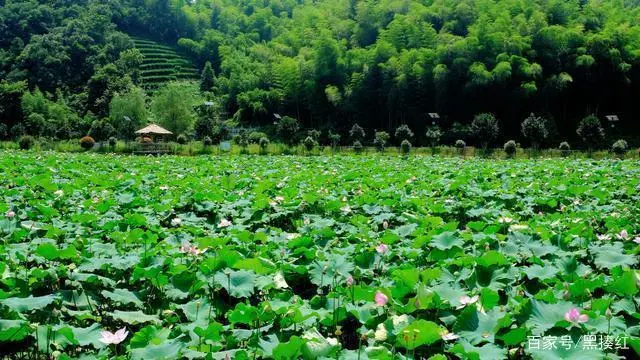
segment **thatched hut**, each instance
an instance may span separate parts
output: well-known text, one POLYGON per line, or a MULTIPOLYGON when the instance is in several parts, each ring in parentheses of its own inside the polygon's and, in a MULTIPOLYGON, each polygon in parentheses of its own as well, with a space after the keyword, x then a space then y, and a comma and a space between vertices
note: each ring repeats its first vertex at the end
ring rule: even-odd
POLYGON ((167 130, 156 124, 151 124, 135 132, 139 136, 151 138, 153 142, 163 142, 167 140, 167 138, 174 134, 168 130, 167 130))

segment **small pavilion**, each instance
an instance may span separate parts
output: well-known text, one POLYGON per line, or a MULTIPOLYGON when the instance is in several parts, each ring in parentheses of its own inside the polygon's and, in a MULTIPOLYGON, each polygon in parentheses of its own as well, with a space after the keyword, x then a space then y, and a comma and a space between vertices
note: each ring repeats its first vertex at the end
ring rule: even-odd
POLYGON ((144 137, 148 137, 152 139, 154 143, 161 142, 165 142, 167 138, 174 134, 168 130, 167 130, 156 124, 151 124, 135 132, 136 134, 144 137))

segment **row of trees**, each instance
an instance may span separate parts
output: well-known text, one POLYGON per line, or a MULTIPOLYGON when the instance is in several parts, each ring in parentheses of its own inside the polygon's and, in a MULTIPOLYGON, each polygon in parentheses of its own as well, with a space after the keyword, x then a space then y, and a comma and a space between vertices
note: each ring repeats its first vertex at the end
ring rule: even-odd
MULTIPOLYGON (((302 133, 299 122, 291 117, 285 116, 278 121, 276 129, 279 137, 290 146, 301 142, 307 147, 312 147, 321 143, 321 131, 313 129, 302 133)), ((500 124, 497 118, 491 113, 481 113, 474 117, 470 126, 470 134, 481 147, 485 150, 500 137, 500 124)), ((529 142, 534 150, 538 150, 541 144, 545 143, 550 133, 548 120, 532 113, 521 122, 521 134, 524 139, 529 142)), ((598 117, 594 115, 589 115, 581 120, 576 130, 576 134, 581 138, 587 149, 591 151, 604 145, 605 139, 605 131, 598 117)), ((403 124, 396 128, 393 137, 396 144, 402 148, 411 148, 415 135, 409 125, 403 124)), ((366 141, 366 130, 355 123, 348 132, 348 138, 343 143, 351 143, 355 149, 361 148, 366 141)), ((374 130, 371 142, 379 151, 383 151, 391 143, 392 135, 386 131, 374 130)), ((442 144, 443 132, 439 126, 434 124, 425 133, 426 145, 432 147, 442 144)), ((336 146, 341 143, 342 135, 329 131, 323 143, 336 146)), ((459 138, 453 143, 456 147, 466 147, 466 141, 459 138)), ((454 134, 457 129, 450 129, 454 134)), ((515 145, 516 141, 510 140, 515 145)))
MULTIPOLYGON (((575 140, 578 123, 585 115, 619 113, 621 133, 637 135, 640 109, 636 106, 640 85, 640 8, 637 1, 601 0, 495 1, 491 0, 375 1, 318 0, 313 2, 285 0, 263 2, 228 0, 150 0, 70 1, 0 0, 0 121, 9 131, 20 121, 29 133, 29 115, 22 112, 22 95, 39 89, 59 107, 42 116, 48 121, 57 117, 64 108, 67 126, 50 126, 74 136, 97 120, 109 119, 116 130, 124 118, 111 119, 112 99, 118 95, 131 94, 140 83, 140 56, 127 33, 151 37, 179 47, 202 68, 210 61, 208 82, 203 87, 220 109, 237 123, 255 126, 271 125, 273 113, 292 114, 302 127, 345 132, 356 122, 371 134, 376 129, 388 132, 405 123, 423 138, 428 128, 427 113, 441 113, 442 127, 467 131, 474 114, 490 112, 502 119, 501 131, 506 139, 520 134, 520 121, 532 111, 543 115, 550 125, 548 138, 575 140)), ((200 117, 195 111, 192 123, 200 117)))

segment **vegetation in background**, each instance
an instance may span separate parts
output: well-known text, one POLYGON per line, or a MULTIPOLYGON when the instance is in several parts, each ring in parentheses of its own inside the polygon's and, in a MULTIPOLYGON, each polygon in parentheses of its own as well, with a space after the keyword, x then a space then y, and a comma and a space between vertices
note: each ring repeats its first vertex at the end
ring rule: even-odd
MULTIPOLYGON (((93 121, 108 118, 120 138, 131 136, 121 115, 111 116, 112 102, 139 87, 148 91, 149 100, 166 93, 174 80, 201 80, 197 87, 216 99, 222 114, 229 114, 238 125, 271 126, 274 112, 297 119, 300 129, 317 128, 345 135, 356 122, 370 135, 378 131, 392 132, 403 123, 421 135, 429 128, 429 113, 439 113, 444 143, 453 144, 458 138, 477 146, 484 140, 468 137, 466 128, 477 113, 491 113, 501 120, 500 133, 486 146, 494 146, 521 133, 521 120, 533 112, 547 120, 547 145, 567 140, 583 148, 611 146, 607 144, 578 143, 577 124, 588 113, 620 115, 616 129, 635 145, 639 136, 636 121, 640 116, 636 95, 640 92, 640 7, 635 1, 532 1, 450 0, 397 2, 325 0, 310 2, 245 2, 234 0, 199 0, 194 2, 162 0, 65 1, 5 0, 0 10, 0 122, 6 129, 0 135, 16 138, 24 134, 74 140, 86 135, 93 121), (35 110, 22 106, 22 98, 26 95, 46 99, 46 106, 35 110)), ((162 119, 157 104, 146 121, 162 121, 183 129, 174 119, 162 119)), ((178 122, 193 125, 196 115, 190 114, 191 121, 178 122)), ((168 113, 176 110, 168 101, 168 113)), ((143 120, 127 116, 134 122, 143 120)))

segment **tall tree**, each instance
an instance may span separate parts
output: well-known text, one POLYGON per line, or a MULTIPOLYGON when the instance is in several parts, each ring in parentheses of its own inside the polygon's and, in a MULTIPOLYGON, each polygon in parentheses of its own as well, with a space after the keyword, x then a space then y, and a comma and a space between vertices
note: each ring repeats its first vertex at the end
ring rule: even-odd
POLYGON ((211 63, 211 62, 207 61, 201 75, 200 88, 201 92, 207 92, 212 91, 214 86, 215 76, 211 63))
POLYGON ((158 90, 157 94, 153 97, 151 107, 153 114, 160 124, 172 132, 176 135, 183 134, 190 131, 195 120, 196 116, 194 108, 201 100, 197 94, 197 89, 195 84, 186 82, 170 82, 158 90))

